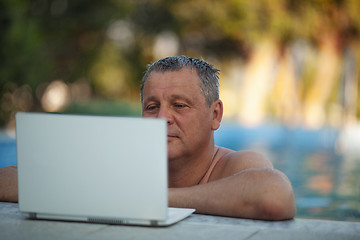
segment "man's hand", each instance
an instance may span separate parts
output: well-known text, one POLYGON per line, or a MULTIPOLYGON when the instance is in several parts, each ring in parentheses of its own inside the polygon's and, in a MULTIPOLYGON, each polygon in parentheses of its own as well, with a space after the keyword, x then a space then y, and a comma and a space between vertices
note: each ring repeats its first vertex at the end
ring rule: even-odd
POLYGON ((11 166, 9 167, 4 167, 0 168, 0 201, 13 202, 18 202, 18 188, 17 171, 17 167, 11 166))

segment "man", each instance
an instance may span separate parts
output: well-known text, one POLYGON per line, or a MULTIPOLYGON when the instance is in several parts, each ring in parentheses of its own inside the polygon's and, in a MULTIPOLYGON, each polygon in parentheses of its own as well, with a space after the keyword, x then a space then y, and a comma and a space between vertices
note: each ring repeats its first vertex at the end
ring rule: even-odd
MULTIPOLYGON (((261 155, 254 152, 244 151, 238 152, 215 146, 213 132, 219 128, 223 112, 223 105, 219 98, 218 81, 218 70, 204 61, 184 56, 163 58, 151 65, 142 80, 141 96, 143 117, 163 118, 167 121, 168 129, 167 139, 168 143, 169 178, 169 206, 195 208, 198 213, 267 220, 281 220, 293 218, 296 210, 291 184, 285 175, 274 169, 271 163, 261 155)), ((14 178, 9 175, 8 179, 14 178)))
POLYGON ((291 184, 285 175, 274 169, 271 163, 261 155, 253 152, 243 151, 238 152, 215 146, 213 132, 219 128, 223 112, 223 106, 219 97, 218 70, 204 61, 198 59, 182 56, 177 57, 169 57, 158 61, 150 66, 142 81, 141 97, 143 117, 163 118, 167 120, 168 128, 169 191, 169 205, 175 207, 185 207, 194 208, 199 213, 268 220, 279 220, 293 218, 296 210, 291 184))

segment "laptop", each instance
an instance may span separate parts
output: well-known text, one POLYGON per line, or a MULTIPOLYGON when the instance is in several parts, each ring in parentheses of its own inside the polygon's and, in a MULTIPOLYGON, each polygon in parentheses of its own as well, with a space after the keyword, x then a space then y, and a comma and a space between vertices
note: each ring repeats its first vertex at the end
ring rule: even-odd
POLYGON ((44 113, 26 113, 22 112, 16 114, 16 131, 19 197, 19 208, 21 213, 29 218, 40 219, 93 222, 97 223, 159 226, 166 226, 171 225, 191 215, 195 209, 168 208, 167 133, 166 121, 158 119, 127 117, 93 116, 44 113))

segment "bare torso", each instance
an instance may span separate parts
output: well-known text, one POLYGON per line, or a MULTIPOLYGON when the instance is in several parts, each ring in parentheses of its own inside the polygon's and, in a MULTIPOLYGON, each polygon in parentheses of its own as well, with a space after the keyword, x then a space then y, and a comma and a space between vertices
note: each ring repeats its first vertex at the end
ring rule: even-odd
POLYGON ((251 168, 262 168, 264 167, 273 168, 272 164, 267 160, 260 154, 250 151, 235 151, 225 148, 216 146, 216 150, 213 158, 206 172, 203 176, 199 182, 199 184, 202 184, 221 179, 222 178, 230 176, 238 172, 251 168))
POLYGON ((205 174, 202 178, 199 183, 200 184, 209 183, 207 182, 211 181, 212 173, 213 173, 215 168, 218 164, 224 157, 226 155, 231 152, 233 151, 231 150, 220 147, 215 147, 217 148, 213 158, 210 164, 208 169, 205 174))

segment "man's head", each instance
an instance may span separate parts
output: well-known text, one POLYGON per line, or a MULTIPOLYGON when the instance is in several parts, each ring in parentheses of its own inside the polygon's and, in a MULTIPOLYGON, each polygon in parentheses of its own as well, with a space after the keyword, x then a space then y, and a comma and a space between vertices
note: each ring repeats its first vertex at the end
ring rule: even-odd
POLYGON ((184 68, 195 69, 199 77, 200 81, 200 88, 205 98, 209 107, 215 101, 219 99, 219 85, 218 78, 219 70, 214 67, 208 63, 202 60, 195 58, 184 56, 174 56, 172 57, 168 57, 161 59, 154 63, 149 66, 142 80, 141 91, 141 102, 143 102, 143 94, 144 86, 151 72, 170 72, 178 71, 184 68))
POLYGON ((150 66, 148 71, 144 77, 142 89, 142 117, 162 118, 167 121, 168 131, 168 152, 169 160, 182 158, 187 160, 198 157, 203 154, 212 154, 214 143, 213 131, 219 128, 222 117, 223 108, 221 100, 218 97, 218 86, 217 75, 218 71, 205 62, 200 60, 182 56, 167 58, 159 61, 150 66))

